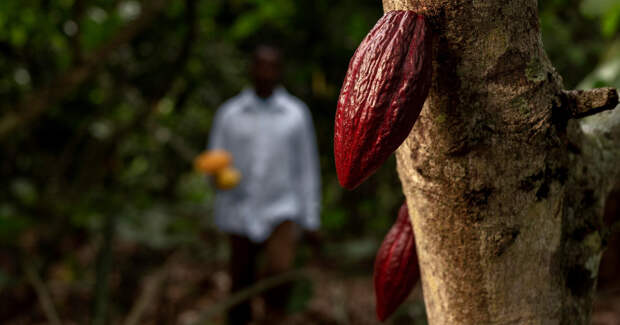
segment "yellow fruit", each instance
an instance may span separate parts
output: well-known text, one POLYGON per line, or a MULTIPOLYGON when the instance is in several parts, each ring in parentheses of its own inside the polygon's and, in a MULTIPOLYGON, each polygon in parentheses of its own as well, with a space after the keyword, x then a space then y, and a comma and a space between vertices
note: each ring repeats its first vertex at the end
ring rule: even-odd
POLYGON ((204 152, 195 158, 194 163, 195 169, 201 172, 209 174, 213 174, 220 170, 225 168, 229 166, 232 162, 232 157, 230 153, 224 150, 213 150, 204 152))
POLYGON ((237 186, 241 179, 241 173, 236 169, 232 167, 227 167, 216 172, 215 177, 215 184, 218 189, 224 190, 228 190, 233 188, 237 186))

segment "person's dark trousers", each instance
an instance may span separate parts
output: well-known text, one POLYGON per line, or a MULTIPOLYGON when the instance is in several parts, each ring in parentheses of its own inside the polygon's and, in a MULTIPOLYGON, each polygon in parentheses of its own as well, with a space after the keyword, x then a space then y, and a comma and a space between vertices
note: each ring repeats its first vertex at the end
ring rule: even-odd
MULTIPOLYGON (((245 237, 234 235, 230 235, 231 250, 230 271, 233 293, 241 290, 253 284, 256 277, 258 255, 260 251, 264 250, 266 261, 264 272, 266 276, 273 276, 290 270, 293 264, 296 250, 296 225, 289 220, 280 224, 273 232, 266 242, 261 244, 255 244, 245 237)), ((266 309, 265 324, 278 324, 284 319, 291 288, 289 283, 266 291, 263 296, 266 309)), ((241 303, 230 310, 228 314, 228 325, 247 325, 252 319, 252 313, 249 300, 241 303)))
MULTIPOLYGON (((259 246, 251 242, 248 238, 235 235, 230 235, 231 254, 230 261, 230 273, 232 285, 231 290, 233 294, 249 286, 254 282, 256 273, 256 266, 257 254, 259 250, 259 246)), ((247 325, 252 319, 251 303, 247 300, 230 309, 228 315, 228 325, 247 325)))

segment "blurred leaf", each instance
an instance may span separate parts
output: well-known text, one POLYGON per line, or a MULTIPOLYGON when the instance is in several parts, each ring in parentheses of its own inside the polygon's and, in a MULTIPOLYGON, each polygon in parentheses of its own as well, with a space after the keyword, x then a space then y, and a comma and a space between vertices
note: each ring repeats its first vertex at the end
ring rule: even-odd
POLYGON ((37 199, 38 195, 37 190, 33 184, 29 180, 21 178, 13 180, 11 187, 13 195, 24 205, 31 205, 35 203, 37 199))
POLYGON ((615 7, 610 8, 607 12, 603 15, 601 25, 602 23, 602 34, 608 38, 614 37, 617 33, 619 29, 620 25, 620 3, 616 3, 615 7))
POLYGON ((288 303, 287 309, 289 313, 293 313, 300 312, 306 309, 306 306, 310 300, 313 296, 313 282, 306 278, 300 280, 293 283, 293 287, 292 291, 291 296, 288 303))
POLYGON ((87 18, 82 22, 81 27, 82 31, 80 35, 81 37, 81 41, 85 49, 90 50, 94 49, 115 34, 122 25, 124 20, 115 12, 110 13, 103 8, 94 5, 87 10, 87 18))
POLYGON ((580 9, 583 14, 587 16, 594 17, 601 16, 611 9, 612 7, 616 7, 618 4, 617 0, 583 0, 580 5, 580 9))
POLYGON ((181 200, 185 202, 200 203, 204 203, 212 196, 213 190, 212 186, 207 182, 206 176, 199 173, 191 172, 182 175, 178 184, 176 193, 181 200))
POLYGON ((32 225, 31 221, 27 218, 22 216, 16 215, 14 210, 10 206, 2 205, 0 208, 0 242, 5 244, 10 243, 14 244, 21 233, 30 226, 32 225))
POLYGON ((325 230, 330 231, 339 231, 344 230, 344 226, 345 226, 347 222, 347 218, 348 214, 346 210, 342 208, 333 208, 331 209, 324 209, 323 211, 322 226, 325 230))

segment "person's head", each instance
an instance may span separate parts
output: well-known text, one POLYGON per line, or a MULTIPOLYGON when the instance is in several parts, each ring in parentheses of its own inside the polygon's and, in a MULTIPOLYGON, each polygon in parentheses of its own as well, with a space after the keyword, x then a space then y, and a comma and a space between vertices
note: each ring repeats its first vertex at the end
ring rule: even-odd
POLYGON ((258 96, 265 98, 270 96, 277 85, 280 81, 282 66, 282 59, 280 51, 275 47, 267 45, 259 45, 254 52, 250 69, 252 79, 255 90, 258 96))

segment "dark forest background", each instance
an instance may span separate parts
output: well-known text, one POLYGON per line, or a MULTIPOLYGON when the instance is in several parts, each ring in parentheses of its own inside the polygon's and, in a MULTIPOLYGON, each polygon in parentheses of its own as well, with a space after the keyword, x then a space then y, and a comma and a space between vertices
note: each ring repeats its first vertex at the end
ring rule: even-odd
MULTIPOLYGON (((299 251, 298 264, 313 267, 312 276, 298 281, 290 307, 300 323, 339 324, 374 323, 371 273, 374 253, 395 218, 403 199, 393 157, 378 173, 353 192, 343 191, 336 180, 332 150, 333 121, 339 89, 354 49, 382 14, 381 1, 373 0, 1 0, 0 5, 0 324, 191 324, 203 320, 205 311, 217 309, 227 298, 226 258, 228 253, 227 239, 212 226, 211 211, 214 188, 192 169, 192 159, 203 149, 216 107, 248 85, 247 58, 256 44, 264 42, 279 44, 286 56, 285 86, 309 105, 314 119, 321 158, 323 191, 321 241, 314 245, 304 244, 299 251)), ((567 89, 606 86, 620 87, 620 3, 616 0, 539 0, 544 44, 567 89)), ((416 321, 424 325, 424 314, 419 289, 393 319, 393 323, 416 321)), ((222 324, 223 317, 216 312, 205 324, 222 324)))

